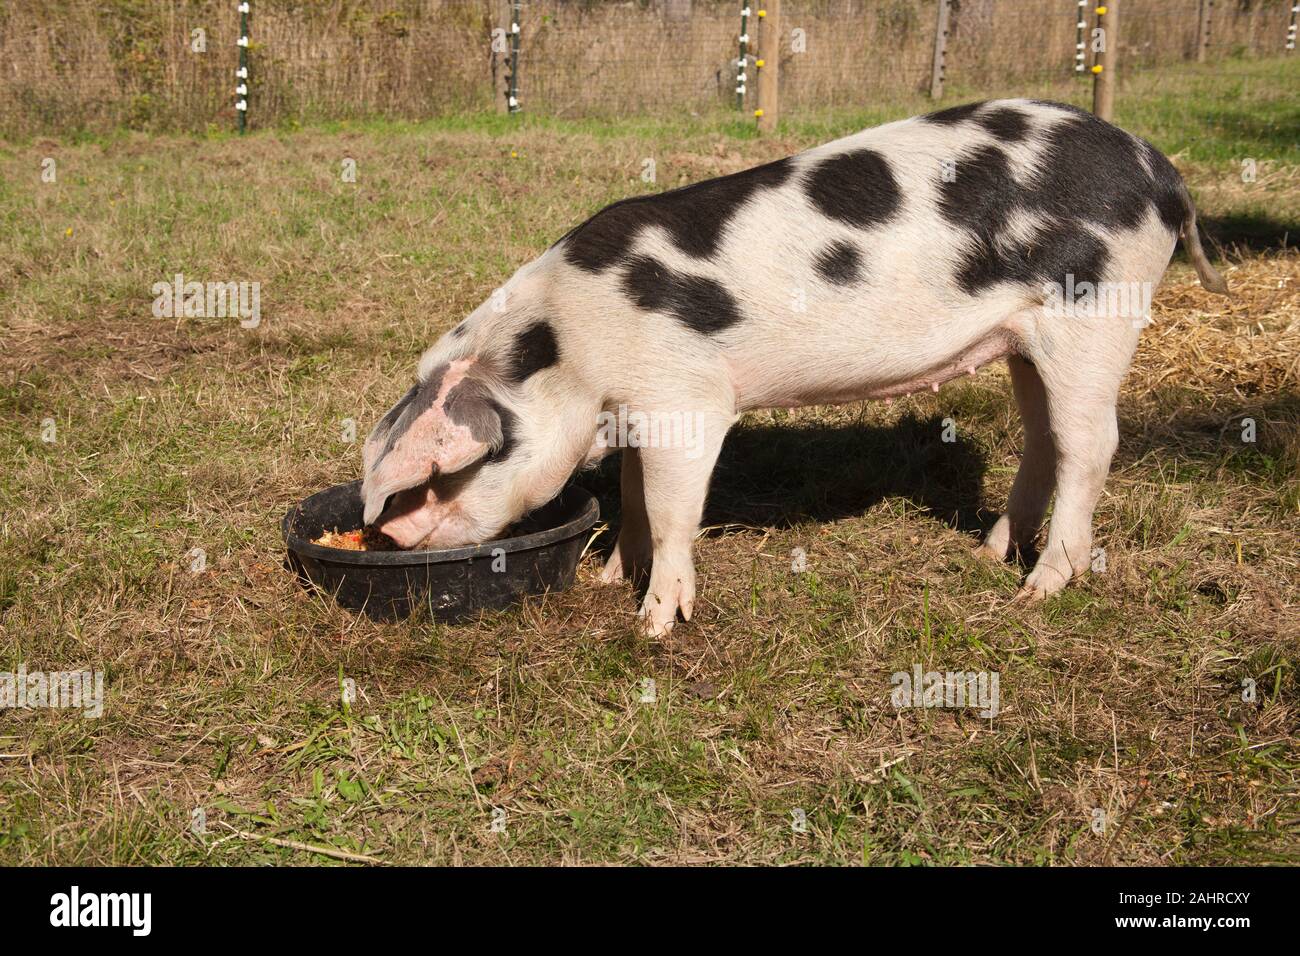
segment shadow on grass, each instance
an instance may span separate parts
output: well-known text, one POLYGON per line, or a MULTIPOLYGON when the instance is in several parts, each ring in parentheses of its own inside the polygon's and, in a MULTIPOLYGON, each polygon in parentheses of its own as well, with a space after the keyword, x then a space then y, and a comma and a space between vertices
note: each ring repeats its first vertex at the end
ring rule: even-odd
POLYGON ((1154 451, 1166 461, 1210 470, 1225 468, 1253 482, 1291 482, 1300 472, 1293 448, 1300 429, 1300 393, 1292 390, 1253 394, 1225 393, 1220 404, 1207 408, 1202 396, 1166 388, 1152 394, 1154 407, 1177 408, 1177 413, 1169 420, 1142 409, 1120 407, 1120 445, 1112 464, 1112 470, 1135 463, 1154 451))
MULTIPOLYGON (((1236 213, 1224 216, 1198 217, 1198 228, 1207 242, 1221 256, 1231 253, 1240 255, 1249 252, 1279 251, 1300 245, 1300 222, 1276 218, 1262 213, 1236 213)), ((1184 248, 1180 242, 1178 258, 1188 262, 1184 248)))
MULTIPOLYGON (((971 535, 988 529, 997 515, 979 510, 986 459, 982 448, 957 434, 953 442, 943 442, 944 424, 939 415, 922 419, 909 416, 886 428, 860 425, 834 427, 803 423, 755 423, 731 431, 714 472, 703 521, 704 525, 739 524, 761 527, 789 528, 804 522, 824 523, 862 514, 881 501, 897 497, 911 501, 924 512, 971 535)), ((619 524, 619 455, 607 458, 596 471, 582 475, 578 481, 600 498, 601 512, 615 530, 619 524)), ((595 550, 607 553, 613 546, 614 534, 606 534, 595 550)))
MULTIPOLYGON (((981 507, 988 456, 982 446, 957 434, 954 442, 943 442, 944 420, 938 415, 922 418, 908 416, 885 428, 862 424, 833 426, 804 423, 753 422, 730 433, 714 472, 703 520, 704 526, 734 524, 785 529, 809 522, 821 524, 861 515, 885 499, 901 498, 954 529, 978 538, 988 531, 1004 503, 997 501, 981 507)), ((1131 464, 1152 452, 1204 465, 1222 465, 1262 478, 1291 473, 1284 463, 1291 425, 1300 413, 1300 397, 1284 392, 1246 410, 1260 422, 1257 444, 1243 445, 1238 434, 1243 413, 1212 413, 1190 406, 1174 420, 1155 424, 1146 413, 1121 410, 1121 443, 1111 470, 1131 464)), ((579 475, 578 482, 599 497, 602 513, 615 533, 620 523, 619 455, 612 455, 597 470, 579 475)), ((606 556, 614 545, 614 532, 600 538, 594 551, 606 556)))

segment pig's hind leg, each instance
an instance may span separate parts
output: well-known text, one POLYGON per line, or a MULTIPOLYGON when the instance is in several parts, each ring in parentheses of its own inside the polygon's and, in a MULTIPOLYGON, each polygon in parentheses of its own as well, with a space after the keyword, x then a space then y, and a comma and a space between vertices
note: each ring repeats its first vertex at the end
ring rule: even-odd
POLYGON ((601 574, 601 583, 615 583, 627 579, 637 584, 650 569, 652 555, 651 536, 646 512, 644 484, 640 451, 636 448, 629 447, 621 450, 621 469, 620 480, 621 514, 618 536, 612 552, 601 574))
POLYGON ((1031 357, 1044 385, 1048 419, 1054 445, 1055 497, 1046 543, 1020 594, 1035 600, 1055 593, 1090 567, 1093 515, 1118 444, 1117 403, 1119 388, 1135 348, 1138 334, 1126 319, 1111 317, 1090 322, 1076 318, 1051 350, 1036 350, 1031 357))
POLYGON ((1014 353, 1007 357, 1014 394, 1021 416, 1024 433, 1023 455, 1008 499, 1007 508, 994 525, 977 551, 980 556, 1002 561, 1013 553, 1026 551, 1035 541, 1055 486, 1055 447, 1050 428, 1046 389, 1036 368, 1024 357, 1014 353))

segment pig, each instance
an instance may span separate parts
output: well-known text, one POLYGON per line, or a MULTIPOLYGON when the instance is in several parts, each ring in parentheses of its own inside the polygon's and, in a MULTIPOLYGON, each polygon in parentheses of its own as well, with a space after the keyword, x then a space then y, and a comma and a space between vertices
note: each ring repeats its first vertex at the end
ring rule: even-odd
POLYGON ((973 103, 875 127, 757 168, 611 204, 565 234, 422 354, 413 387, 378 421, 364 445, 364 517, 404 548, 438 548, 490 541, 521 516, 553 498, 577 471, 619 450, 623 520, 600 579, 648 581, 639 614, 647 631, 658 636, 692 616, 697 592, 692 550, 717 456, 730 426, 746 411, 891 398, 939 386, 1005 359, 1024 428, 1023 453, 1007 505, 976 552, 998 562, 1035 542, 1052 495, 1055 502, 1045 544, 1018 595, 1033 599, 1053 594, 1090 567, 1093 513, 1118 442, 1116 400, 1145 321, 1145 303, 1165 272, 1179 235, 1203 286, 1218 293, 1228 289, 1201 249, 1192 199, 1174 166, 1149 143, 1069 105, 1015 99, 973 103), (688 420, 691 440, 644 441, 644 427, 611 437, 610 420, 688 420))

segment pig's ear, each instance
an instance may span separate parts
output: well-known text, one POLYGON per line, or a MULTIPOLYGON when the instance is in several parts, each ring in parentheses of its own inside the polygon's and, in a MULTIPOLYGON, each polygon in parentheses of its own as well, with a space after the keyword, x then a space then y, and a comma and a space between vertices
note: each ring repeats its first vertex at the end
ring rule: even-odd
POLYGON ((501 411, 484 382, 466 377, 442 395, 439 380, 415 386, 378 424, 364 446, 365 476, 362 488, 365 524, 372 524, 379 516, 389 495, 421 484, 435 474, 448 474, 460 471, 502 446, 504 440, 501 411))
POLYGON ((394 426, 402 414, 417 396, 420 387, 417 383, 375 424, 363 447, 363 460, 365 471, 368 474, 385 450, 385 445, 394 426))

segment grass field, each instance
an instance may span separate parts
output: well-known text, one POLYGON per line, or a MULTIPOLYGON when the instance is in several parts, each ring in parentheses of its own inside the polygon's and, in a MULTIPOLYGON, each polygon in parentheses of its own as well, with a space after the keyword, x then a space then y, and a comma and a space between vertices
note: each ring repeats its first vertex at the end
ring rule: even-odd
MULTIPOLYGON (((698 550, 701 600, 694 620, 660 641, 638 634, 631 589, 598 586, 599 553, 586 557, 575 588, 462 627, 371 624, 302 589, 283 568, 278 519, 301 496, 360 474, 360 445, 343 440, 346 418, 364 431, 404 390, 418 353, 569 227, 612 199, 748 167, 859 127, 863 116, 822 117, 760 142, 745 127, 629 121, 615 126, 492 117, 417 125, 371 124, 200 138, 123 135, 74 142, 43 140, 0 148, 0 456, 0 670, 105 670, 103 717, 48 710, 0 710, 0 864, 595 863, 1159 864, 1300 862, 1300 253, 1300 181, 1294 101, 1241 101, 1238 127, 1197 118, 1229 103, 1168 88, 1130 114, 1188 177, 1234 297, 1204 293, 1180 253, 1165 280, 1120 404, 1121 444, 1096 520, 1107 567, 1039 606, 1011 602, 1025 568, 988 566, 969 552, 1005 502, 1021 444, 1004 368, 903 402, 748 415, 724 449, 698 550), (892 708, 890 674, 913 668, 998 672, 1001 713, 892 708), (151 287, 178 272, 199 280, 260 281, 262 321, 154 318, 151 287), (358 700, 340 704, 342 679, 355 680, 358 700), (193 808, 206 809, 206 833, 191 833, 193 808), (643 159, 655 159, 658 184, 642 183, 643 159), (42 182, 42 158, 55 159, 57 182, 42 182), (945 417, 956 422, 956 442, 940 441, 945 417), (191 549, 204 549, 206 569, 192 573, 191 549)), ((617 527, 616 462, 582 477, 617 527)), ((1295 61, 1276 67, 1278 89, 1300 87, 1295 61)))

